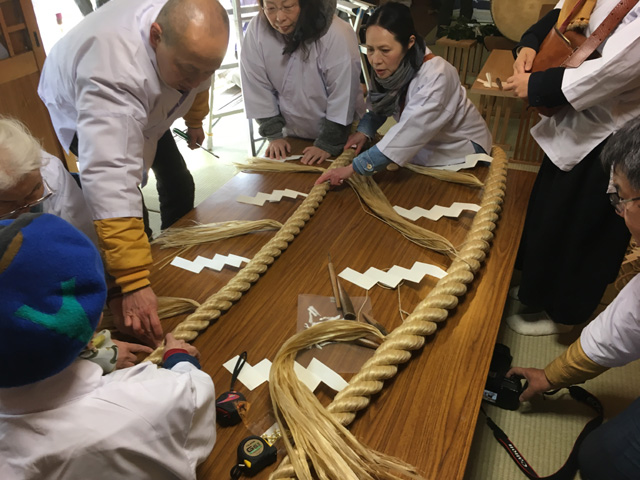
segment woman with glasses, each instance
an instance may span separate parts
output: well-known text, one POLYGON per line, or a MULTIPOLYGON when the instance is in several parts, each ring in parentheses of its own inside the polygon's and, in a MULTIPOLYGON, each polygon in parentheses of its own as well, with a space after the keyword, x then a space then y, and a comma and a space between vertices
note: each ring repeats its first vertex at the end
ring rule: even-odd
POLYGON ((328 181, 333 185, 339 185, 355 172, 362 175, 372 175, 393 163, 401 166, 407 163, 435 166, 463 163, 466 155, 478 152, 489 153, 491 146, 491 136, 486 124, 476 108, 467 97, 455 68, 442 58, 434 56, 426 47, 424 41, 416 31, 409 8, 399 3, 389 2, 375 10, 366 25, 366 40, 367 54, 371 67, 373 84, 367 100, 369 110, 358 125, 357 132, 348 139, 345 147, 355 146, 357 155, 350 166, 330 170, 319 178, 316 183, 328 181), (397 120, 377 145, 361 153, 363 148, 390 115, 397 120))
POLYGON ((64 219, 84 233, 97 245, 97 239, 91 216, 79 186, 59 159, 45 152, 22 124, 15 120, 7 118, 0 118, 0 219, 16 218, 21 214, 29 212, 41 212, 53 214, 64 219))
POLYGON ((290 145, 283 137, 295 137, 314 140, 314 145, 305 149, 302 162, 308 164, 321 163, 331 156, 339 156, 350 132, 351 123, 364 114, 364 101, 360 83, 360 53, 355 33, 349 24, 335 16, 336 0, 259 0, 261 11, 249 24, 242 47, 240 63, 243 94, 247 117, 258 122, 260 135, 268 139, 267 157, 279 159, 284 158, 290 153, 290 145))

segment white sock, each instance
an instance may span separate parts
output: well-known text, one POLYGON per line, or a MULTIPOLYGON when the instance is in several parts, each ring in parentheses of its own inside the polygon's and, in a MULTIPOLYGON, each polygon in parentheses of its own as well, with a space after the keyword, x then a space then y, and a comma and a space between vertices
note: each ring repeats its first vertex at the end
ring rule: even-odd
POLYGON ((519 285, 517 285, 515 286, 510 288, 508 292, 508 298, 519 301, 518 292, 519 294, 519 285))
POLYGON ((530 336, 539 336, 557 334, 570 332, 574 327, 571 325, 559 324, 550 319, 546 312, 541 311, 534 313, 521 313, 508 316, 506 319, 508 326, 518 334, 530 336))

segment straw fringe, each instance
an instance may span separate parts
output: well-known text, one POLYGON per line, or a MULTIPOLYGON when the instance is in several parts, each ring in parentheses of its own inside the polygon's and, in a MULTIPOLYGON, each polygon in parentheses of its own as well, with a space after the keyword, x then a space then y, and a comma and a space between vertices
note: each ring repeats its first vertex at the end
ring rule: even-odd
POLYGON ((294 370, 294 363, 297 353, 318 343, 328 341, 351 342, 363 338, 373 337, 380 341, 384 338, 376 328, 363 323, 337 320, 320 323, 291 337, 281 348, 275 358, 270 372, 269 387, 275 415, 282 432, 289 432, 283 439, 299 479, 310 480, 314 478, 368 480, 398 480, 402 478, 421 479, 414 468, 401 460, 372 450, 361 444, 351 432, 342 425, 322 405, 315 396, 298 378, 294 370))
POLYGON ((450 256, 455 255, 456 251, 455 247, 445 238, 438 234, 416 225, 402 217, 396 212, 380 188, 371 177, 357 175, 353 175, 349 178, 348 182, 353 188, 360 199, 372 210, 376 217, 396 230, 409 240, 418 245, 450 256))
POLYGON ((327 170, 323 167, 292 163, 282 162, 255 157, 247 159, 245 162, 234 162, 234 164, 238 170, 249 172, 292 172, 323 173, 327 170))
POLYGON ((484 183, 480 181, 477 177, 469 173, 444 170, 409 163, 403 167, 414 172, 420 174, 432 177, 442 181, 480 188, 484 186, 484 183))
POLYGON ((205 224, 198 224, 186 227, 174 227, 164 230, 160 236, 150 243, 157 244, 163 249, 168 248, 181 248, 203 244, 247 234, 254 232, 268 230, 278 230, 283 226, 280 222, 270 219, 265 219, 254 221, 233 221, 205 224))

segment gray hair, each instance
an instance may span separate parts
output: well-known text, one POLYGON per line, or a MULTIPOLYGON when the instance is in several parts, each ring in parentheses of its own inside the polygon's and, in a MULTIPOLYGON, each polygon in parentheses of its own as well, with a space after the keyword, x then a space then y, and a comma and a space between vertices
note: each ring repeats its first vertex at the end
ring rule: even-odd
POLYGON ((614 171, 625 176, 633 189, 640 190, 640 116, 627 122, 620 130, 613 134, 605 146, 601 154, 601 161, 606 171, 610 172, 614 171))
POLYGON ((214 0, 199 1, 197 0, 168 0, 159 12, 156 22, 161 26, 163 38, 167 45, 172 46, 180 45, 182 40, 182 35, 187 29, 191 23, 198 19, 205 18, 212 33, 219 23, 213 21, 217 15, 227 29, 229 29, 229 20, 227 12, 218 1, 214 0))
POLYGON ((40 143, 31 135, 23 124, 14 119, 0 117, 0 191, 6 190, 18 184, 23 178, 27 174, 40 168, 42 164, 42 151, 40 143))

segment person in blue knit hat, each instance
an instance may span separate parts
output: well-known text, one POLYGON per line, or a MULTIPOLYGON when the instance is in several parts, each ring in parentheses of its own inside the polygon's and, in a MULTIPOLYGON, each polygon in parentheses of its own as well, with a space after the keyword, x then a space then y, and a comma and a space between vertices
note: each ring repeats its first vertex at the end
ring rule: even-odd
POLYGON ((90 341, 101 318, 106 296, 103 266, 98 251, 89 238, 65 221, 53 215, 29 213, 12 220, 0 220, 0 398, 0 479, 74 479, 78 478, 195 479, 195 469, 210 453, 215 442, 215 390, 210 376, 200 370, 196 348, 167 334, 163 369, 147 362, 103 376, 100 366, 78 356, 90 341))

